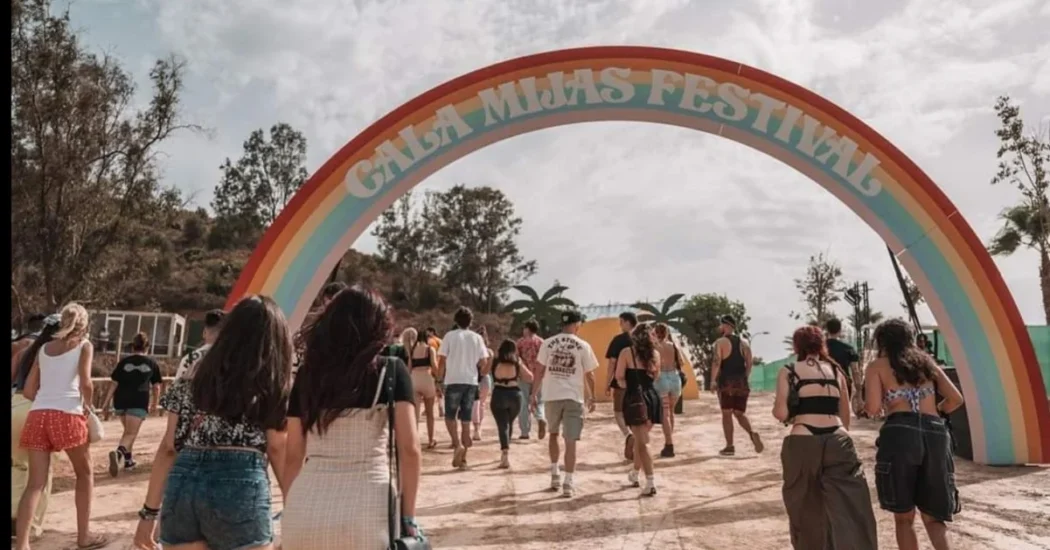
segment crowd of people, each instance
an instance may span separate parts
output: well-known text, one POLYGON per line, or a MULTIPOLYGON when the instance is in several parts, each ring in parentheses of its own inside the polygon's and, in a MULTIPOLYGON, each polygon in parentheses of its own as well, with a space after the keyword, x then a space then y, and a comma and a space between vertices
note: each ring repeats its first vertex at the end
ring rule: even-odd
MULTIPOLYGON (((155 455, 134 539, 136 548, 176 547, 221 550, 272 548, 275 541, 270 470, 283 497, 281 546, 288 550, 346 549, 429 548, 425 533, 416 520, 416 500, 421 481, 422 453, 418 426, 425 417, 428 450, 437 447, 435 404, 453 449, 451 468, 469 470, 469 450, 483 436, 482 422, 486 409, 493 417, 501 450, 500 469, 510 468, 515 424, 522 440, 535 434, 548 442, 551 490, 566 498, 575 497, 579 447, 599 390, 612 398, 615 421, 623 437, 628 482, 643 498, 657 495, 656 468, 649 449, 651 429, 659 425, 664 436, 660 457, 674 457, 675 405, 687 383, 682 354, 666 325, 640 321, 631 311, 620 315, 621 332, 607 345, 604 387, 596 387, 599 361, 590 344, 578 335, 584 317, 577 311, 562 311, 560 332, 543 339, 535 321, 526 322, 519 340, 505 339, 493 348, 467 307, 455 311, 453 328, 441 337, 433 328, 396 331, 390 308, 376 292, 332 282, 295 336, 276 302, 265 296, 247 296, 228 312, 212 311, 205 316, 204 346, 186 355, 167 391, 160 395, 160 369, 148 355, 148 336, 140 334, 112 373, 111 399, 124 433, 108 457, 111 476, 135 467, 134 444, 141 422, 155 406, 166 411, 166 430, 155 455)), ((874 469, 879 505, 894 515, 899 549, 918 549, 914 525, 917 508, 934 549, 947 549, 946 525, 959 510, 949 430, 943 417, 962 405, 962 395, 931 357, 917 345, 913 327, 900 320, 885 321, 873 333, 879 356, 862 370, 858 354, 840 338, 841 322, 830 320, 824 330, 809 325, 798 329, 792 338, 796 361, 779 372, 772 415, 790 428, 782 444, 783 494, 793 548, 877 549, 876 522, 862 465, 849 433, 853 416, 883 417, 874 469)), ((97 438, 90 370, 94 350, 87 337, 88 313, 79 304, 68 304, 59 314, 31 318, 30 331, 14 341, 12 358, 13 474, 15 548, 25 550, 40 531, 50 489, 52 456, 64 451, 76 474, 77 548, 100 548, 110 541, 90 531, 93 479, 89 444, 97 438)), ((758 454, 765 445, 747 417, 753 355, 733 316, 725 315, 711 353, 711 390, 717 395, 725 440, 722 456, 737 454, 733 432, 738 424, 758 454)))

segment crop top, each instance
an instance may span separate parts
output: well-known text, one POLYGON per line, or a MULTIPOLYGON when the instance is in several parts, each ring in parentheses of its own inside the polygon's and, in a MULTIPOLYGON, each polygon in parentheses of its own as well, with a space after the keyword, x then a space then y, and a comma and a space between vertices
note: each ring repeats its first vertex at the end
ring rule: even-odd
POLYGON ((229 447, 254 449, 265 453, 267 444, 266 431, 263 427, 243 419, 233 421, 199 411, 193 402, 190 378, 183 378, 175 381, 161 399, 159 404, 165 410, 178 416, 174 437, 175 449, 180 450, 185 447, 204 448, 229 447))
MULTIPOLYGON (((495 376, 496 368, 494 368, 493 370, 494 384, 499 385, 506 386, 517 381, 520 375, 520 361, 512 364, 515 368, 515 375, 511 378, 500 378, 495 376)), ((505 364, 510 364, 506 362, 501 362, 496 364, 496 367, 505 364)))

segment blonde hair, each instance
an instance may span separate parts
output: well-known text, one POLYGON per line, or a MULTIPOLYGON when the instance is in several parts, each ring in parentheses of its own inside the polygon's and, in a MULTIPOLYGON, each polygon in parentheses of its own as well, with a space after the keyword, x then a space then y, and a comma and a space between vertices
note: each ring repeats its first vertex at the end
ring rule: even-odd
POLYGON ((59 328, 54 334, 53 339, 64 339, 76 337, 82 337, 87 333, 89 318, 87 310, 81 305, 75 302, 71 302, 62 307, 60 314, 60 319, 59 328))
POLYGON ((418 333, 416 329, 412 328, 406 328, 400 335, 402 345, 407 349, 405 350, 411 351, 416 343, 418 338, 418 333))

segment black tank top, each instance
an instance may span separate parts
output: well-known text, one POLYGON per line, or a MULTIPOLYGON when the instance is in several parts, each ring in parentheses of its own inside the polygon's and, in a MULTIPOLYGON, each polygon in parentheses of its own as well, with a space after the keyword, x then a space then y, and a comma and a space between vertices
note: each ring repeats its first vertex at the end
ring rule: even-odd
POLYGON ((640 366, 636 355, 632 346, 631 351, 634 366, 626 368, 625 373, 626 391, 644 391, 653 387, 654 381, 645 368, 640 366))
POLYGON ((493 381, 495 385, 505 387, 512 383, 517 382, 518 378, 520 375, 520 362, 513 363, 515 370, 514 376, 510 378, 500 378, 495 376, 496 368, 497 367, 503 364, 509 364, 506 362, 499 362, 493 369, 493 381))
MULTIPOLYGON (((825 378, 794 378, 795 393, 800 393, 801 387, 809 385, 820 385, 825 388, 834 387, 840 391, 840 395, 800 396, 794 411, 794 415, 812 414, 837 415, 839 411, 841 392, 837 378, 825 378)), ((812 366, 816 366, 823 375, 823 370, 816 361, 806 360, 812 366)), ((793 375, 795 370, 791 367, 790 371, 793 375)), ((836 370, 832 368, 833 377, 836 370)))
POLYGON ((720 380, 743 379, 746 375, 746 369, 745 360, 741 350, 741 342, 739 336, 734 334, 726 337, 731 344, 731 351, 729 355, 721 361, 721 366, 719 376, 720 380))

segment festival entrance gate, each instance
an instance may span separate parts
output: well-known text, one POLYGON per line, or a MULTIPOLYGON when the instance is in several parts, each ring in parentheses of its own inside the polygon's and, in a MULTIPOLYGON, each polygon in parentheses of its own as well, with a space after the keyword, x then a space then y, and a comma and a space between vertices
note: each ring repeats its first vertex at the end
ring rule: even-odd
POLYGON ((986 249, 959 212, 927 175, 888 141, 852 115, 806 89, 771 74, 729 60, 677 50, 643 47, 592 47, 549 52, 495 64, 447 82, 395 109, 344 146, 309 179, 264 235, 229 297, 228 308, 247 293, 271 295, 297 328, 335 264, 382 211, 426 177, 455 160, 495 142, 527 132, 572 123, 615 120, 661 123, 700 130, 740 142, 785 162, 834 194, 881 236, 918 285, 943 332, 958 370, 970 420, 975 462, 1000 465, 1050 462, 1050 412, 1036 355, 1016 305, 986 249))

